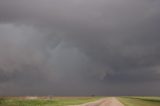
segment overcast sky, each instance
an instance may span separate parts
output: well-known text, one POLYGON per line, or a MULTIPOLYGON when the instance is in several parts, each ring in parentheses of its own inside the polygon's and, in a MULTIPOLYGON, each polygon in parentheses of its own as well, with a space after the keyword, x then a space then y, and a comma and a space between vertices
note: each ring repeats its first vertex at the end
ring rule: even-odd
POLYGON ((91 94, 100 95, 160 95, 159 89, 160 89, 160 0, 0 0, 0 95, 6 95, 10 96, 17 95, 93 95, 91 94))

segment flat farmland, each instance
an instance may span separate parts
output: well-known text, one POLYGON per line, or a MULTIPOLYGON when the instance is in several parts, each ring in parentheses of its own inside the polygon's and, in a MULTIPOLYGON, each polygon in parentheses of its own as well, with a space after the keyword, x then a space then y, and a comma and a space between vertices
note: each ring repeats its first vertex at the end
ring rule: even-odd
POLYGON ((32 97, 28 96, 30 97, 1 97, 0 100, 0 106, 160 106, 160 97, 140 97, 136 96, 122 97, 32 97))
POLYGON ((160 106, 160 97, 118 97, 118 99, 122 104, 123 102, 124 106, 160 106))
POLYGON ((61 106, 76 105, 85 103, 98 100, 101 97, 1 97, 0 100, 0 106, 61 106))

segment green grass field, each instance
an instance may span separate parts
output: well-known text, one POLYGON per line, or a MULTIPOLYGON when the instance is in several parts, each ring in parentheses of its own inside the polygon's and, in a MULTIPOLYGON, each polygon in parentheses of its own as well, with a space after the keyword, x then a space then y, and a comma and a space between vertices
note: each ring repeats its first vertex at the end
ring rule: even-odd
MULTIPOLYGON (((7 97, 8 98, 4 97, 6 98, 0 98, 0 106, 63 106, 74 105, 81 104, 89 102, 98 100, 99 99, 103 97, 55 97, 51 98, 43 97, 32 98, 32 99, 24 97, 11 97, 13 98, 7 97)), ((160 106, 160 97, 117 97, 120 101, 121 102, 125 105, 123 106, 160 106)))
POLYGON ((160 97, 118 97, 118 98, 120 101, 122 103, 126 106, 160 106, 160 97))
POLYGON ((17 98, 0 98, 0 106, 62 106, 73 105, 80 104, 88 102, 94 101, 100 98, 98 97, 55 97, 51 99, 47 99, 41 98, 33 99, 17 98))

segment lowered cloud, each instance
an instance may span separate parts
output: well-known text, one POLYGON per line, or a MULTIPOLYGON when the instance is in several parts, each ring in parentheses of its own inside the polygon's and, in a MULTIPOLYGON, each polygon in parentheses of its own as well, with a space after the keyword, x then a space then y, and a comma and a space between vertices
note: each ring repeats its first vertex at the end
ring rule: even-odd
POLYGON ((62 1, 54 0, 11 0, 0 1, 0 73, 1 71, 0 80, 0 94, 3 95, 90 95, 92 94, 101 95, 157 95, 159 86, 157 86, 160 80, 159 76, 160 74, 159 70, 160 62, 159 60, 160 54, 159 32, 160 18, 159 6, 160 2, 157 0, 90 0, 60 0, 62 1), (130 89, 138 93, 136 94, 130 93, 130 89), (147 92, 143 89, 147 87, 150 92, 147 92), (73 86, 75 88, 69 88, 73 86))

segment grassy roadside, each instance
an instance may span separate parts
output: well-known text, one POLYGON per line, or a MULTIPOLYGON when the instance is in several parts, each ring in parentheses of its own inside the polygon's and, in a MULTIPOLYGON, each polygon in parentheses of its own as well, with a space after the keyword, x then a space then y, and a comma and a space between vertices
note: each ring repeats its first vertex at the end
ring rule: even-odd
POLYGON ((118 100, 126 106, 160 106, 160 97, 118 97, 118 100))
POLYGON ((88 102, 94 101, 100 98, 101 97, 56 97, 52 99, 42 99, 40 98, 31 100, 29 99, 13 98, 0 98, 0 106, 62 106, 73 105, 80 104, 88 102))

